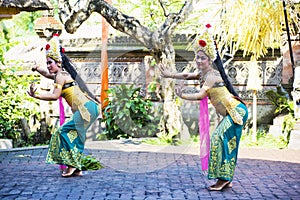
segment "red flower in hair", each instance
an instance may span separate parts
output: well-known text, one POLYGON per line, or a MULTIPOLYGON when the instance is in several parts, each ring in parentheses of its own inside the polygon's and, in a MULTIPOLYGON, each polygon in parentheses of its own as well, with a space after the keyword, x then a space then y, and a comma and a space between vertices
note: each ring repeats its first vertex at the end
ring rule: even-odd
POLYGON ((206 42, 203 40, 199 40, 198 43, 201 47, 205 47, 206 46, 206 42))
POLYGON ((52 37, 57 36, 58 37, 60 35, 56 33, 52 35, 54 36, 52 37))
POLYGON ((46 46, 46 50, 49 50, 50 48, 50 44, 47 44, 46 46))
POLYGON ((206 28, 210 28, 212 26, 210 24, 206 24, 206 28))

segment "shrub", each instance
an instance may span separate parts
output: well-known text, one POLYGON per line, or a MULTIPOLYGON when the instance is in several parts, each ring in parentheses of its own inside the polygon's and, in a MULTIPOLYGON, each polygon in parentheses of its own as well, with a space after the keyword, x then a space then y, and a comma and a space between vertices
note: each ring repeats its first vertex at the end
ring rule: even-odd
POLYGON ((153 103, 149 100, 143 98, 140 93, 141 88, 135 88, 131 86, 120 85, 113 88, 109 89, 108 93, 110 97, 108 105, 103 112, 103 117, 102 122, 105 122, 106 128, 103 133, 107 136, 107 139, 114 139, 122 137, 126 138, 133 137, 147 137, 154 136, 158 130, 158 126, 160 118, 156 111, 154 110, 153 103))

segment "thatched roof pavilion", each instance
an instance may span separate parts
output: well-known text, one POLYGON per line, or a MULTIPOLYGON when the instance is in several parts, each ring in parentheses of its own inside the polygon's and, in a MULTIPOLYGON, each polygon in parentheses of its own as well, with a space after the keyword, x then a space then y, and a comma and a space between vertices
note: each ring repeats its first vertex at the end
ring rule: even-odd
POLYGON ((25 11, 30 12, 42 10, 52 10, 53 8, 52 4, 47 0, 0 0, 0 20, 4 19, 8 19, 12 18, 12 16, 17 14, 21 12, 21 11, 25 11))

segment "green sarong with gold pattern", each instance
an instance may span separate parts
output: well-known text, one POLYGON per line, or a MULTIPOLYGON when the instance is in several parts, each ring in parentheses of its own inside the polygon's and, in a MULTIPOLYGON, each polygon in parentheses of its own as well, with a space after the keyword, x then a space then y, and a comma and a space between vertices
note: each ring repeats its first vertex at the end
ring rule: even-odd
POLYGON ((243 118, 243 125, 235 124, 230 115, 225 116, 211 136, 209 167, 208 172, 208 179, 218 179, 232 181, 237 161, 238 149, 243 127, 247 120, 248 116, 248 110, 244 104, 240 103, 235 109, 243 118))
POLYGON ((84 120, 81 115, 79 111, 75 111, 71 118, 66 122, 54 133, 53 133, 50 141, 48 153, 46 159, 46 163, 51 164, 61 164, 74 167, 81 170, 82 164, 81 162, 83 154, 85 139, 86 141, 86 133, 88 129, 91 125, 97 118, 99 114, 99 108, 98 104, 93 101, 87 101, 84 105, 87 109, 90 115, 90 120, 88 121, 84 120))

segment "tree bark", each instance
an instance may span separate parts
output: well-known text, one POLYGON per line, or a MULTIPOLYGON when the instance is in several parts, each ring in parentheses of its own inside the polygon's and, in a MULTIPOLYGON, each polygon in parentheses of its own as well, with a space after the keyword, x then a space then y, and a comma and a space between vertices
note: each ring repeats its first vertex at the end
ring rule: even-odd
POLYGON ((31 132, 30 128, 27 122, 26 118, 23 118, 20 120, 24 135, 24 140, 27 141, 31 132))

